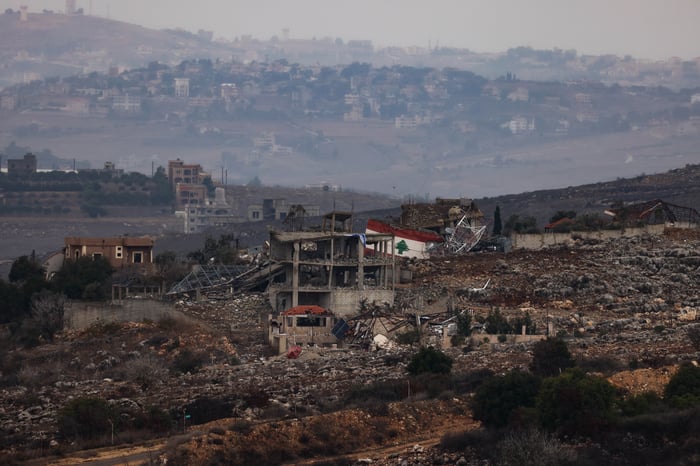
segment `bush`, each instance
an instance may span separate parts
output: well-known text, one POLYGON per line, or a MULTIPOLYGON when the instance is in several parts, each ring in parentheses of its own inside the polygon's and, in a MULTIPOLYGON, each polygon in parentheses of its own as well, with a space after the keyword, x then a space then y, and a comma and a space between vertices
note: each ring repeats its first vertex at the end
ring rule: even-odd
POLYGON ((83 397, 72 400, 63 408, 59 411, 57 421, 59 433, 66 439, 74 440, 95 438, 110 432, 112 424, 116 417, 112 408, 108 402, 100 398, 88 397, 83 397))
POLYGON ((397 334, 396 339, 397 343, 404 345, 409 345, 420 342, 420 333, 418 329, 414 329, 409 331, 397 334))
POLYGON ((691 343, 696 350, 700 350, 700 325, 695 325, 687 327, 687 335, 691 343))
POLYGON ((590 436, 600 432, 608 425, 612 418, 614 404, 616 400, 616 392, 613 386, 604 379, 587 375, 579 369, 569 369, 557 377, 548 378, 543 381, 536 400, 536 409, 541 426, 550 431, 558 431, 564 434, 573 435, 577 434, 590 436))
POLYGON ((137 415, 134 420, 134 427, 146 429, 150 430, 151 432, 160 433, 168 432, 173 426, 173 420, 167 412, 160 408, 155 406, 149 406, 144 412, 137 415))
POLYGON ((557 466, 569 464, 575 464, 577 458, 574 450, 562 444, 558 439, 537 430, 509 432, 496 446, 497 454, 496 464, 504 466, 557 466))
POLYGON ((130 360, 125 363, 125 374, 126 378, 138 384, 142 390, 146 390, 164 379, 167 374, 167 370, 163 367, 163 363, 156 357, 149 354, 138 358, 130 360))
POLYGON ((174 369, 182 373, 195 373, 201 368, 205 361, 206 355, 202 352, 193 352, 189 349, 185 349, 176 356, 173 365, 174 369))
POLYGON ((442 352, 431 347, 422 347, 413 357, 407 367, 408 372, 413 375, 425 373, 449 374, 451 371, 453 360, 442 352))
POLYGON ((688 408, 700 404, 700 367, 687 363, 680 367, 676 373, 671 378, 665 388, 664 395, 665 399, 672 405, 679 408, 688 408))
POLYGON ((615 358, 607 356, 598 357, 587 359, 578 359, 576 366, 587 372, 597 372, 605 374, 607 376, 622 370, 624 369, 623 363, 619 360, 615 358))
POLYGON ((498 309, 492 312, 490 311, 485 320, 485 329, 488 334, 512 334, 513 330, 506 317, 502 315, 498 309))
POLYGON ((498 428, 506 426, 509 422, 514 412, 520 407, 531 408, 535 406, 535 402, 541 381, 536 375, 519 371, 513 371, 503 376, 498 376, 488 379, 478 388, 472 401, 472 406, 474 418, 481 421, 486 427, 494 427, 498 428))
POLYGON ((655 392, 644 392, 621 401, 620 401, 619 406, 621 413, 625 416, 637 416, 657 412, 661 412, 667 409, 662 399, 655 392))
POLYGON ((575 362, 572 357, 565 342, 559 338, 548 338, 535 344, 533 350, 533 359, 529 369, 535 374, 544 377, 559 375, 562 371, 575 366, 575 362))
MULTIPOLYGON (((208 422, 219 419, 230 417, 233 410, 233 406, 231 401, 223 398, 216 398, 202 397, 191 402, 182 408, 186 415, 190 415, 190 419, 186 420, 188 425, 202 424, 208 422)), ((181 412, 175 412, 173 417, 180 416, 184 413, 181 412)))

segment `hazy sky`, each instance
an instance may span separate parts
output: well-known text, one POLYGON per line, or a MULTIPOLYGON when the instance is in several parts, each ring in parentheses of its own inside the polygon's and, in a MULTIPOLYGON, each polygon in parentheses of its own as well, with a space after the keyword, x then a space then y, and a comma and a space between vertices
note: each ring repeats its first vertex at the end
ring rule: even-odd
MULTIPOLYGON (((432 0, 428 1, 404 0, 162 0, 77 0, 78 7, 94 14, 155 28, 181 27, 191 31, 202 29, 214 31, 215 36, 230 39, 246 34, 263 39, 282 35, 282 28, 289 28, 291 38, 327 37, 347 39, 372 39, 376 45, 438 45, 464 47, 479 52, 497 52, 521 45, 543 48, 577 49, 580 54, 614 54, 656 59, 678 56, 686 59, 700 57, 700 0, 432 0)), ((44 9, 64 11, 64 0, 0 0, 0 7, 16 9, 24 3, 35 13, 44 9)))

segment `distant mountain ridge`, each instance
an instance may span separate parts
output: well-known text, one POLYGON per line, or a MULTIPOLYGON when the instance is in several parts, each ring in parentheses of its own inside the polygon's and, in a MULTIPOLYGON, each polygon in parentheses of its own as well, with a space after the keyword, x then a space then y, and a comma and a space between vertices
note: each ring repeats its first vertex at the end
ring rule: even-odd
POLYGON ((547 81, 582 80, 651 86, 660 85, 675 89, 696 87, 700 79, 700 59, 685 61, 675 58, 659 62, 636 60, 631 57, 579 55, 575 50, 536 50, 529 47, 516 47, 502 53, 478 53, 465 49, 450 48, 392 47, 375 48, 371 41, 343 41, 339 38, 258 40, 246 35, 232 42, 212 41, 212 33, 207 31, 193 33, 178 29, 155 30, 119 21, 88 15, 67 15, 50 12, 28 14, 25 22, 21 20, 19 12, 8 9, 0 18, 0 88, 19 82, 56 76, 62 77, 95 71, 104 72, 111 68, 139 68, 155 61, 170 65, 177 64, 186 59, 237 59, 241 61, 271 61, 283 59, 293 63, 328 66, 364 62, 379 66, 397 65, 440 68, 449 67, 468 70, 492 79, 507 75, 526 80, 547 81))

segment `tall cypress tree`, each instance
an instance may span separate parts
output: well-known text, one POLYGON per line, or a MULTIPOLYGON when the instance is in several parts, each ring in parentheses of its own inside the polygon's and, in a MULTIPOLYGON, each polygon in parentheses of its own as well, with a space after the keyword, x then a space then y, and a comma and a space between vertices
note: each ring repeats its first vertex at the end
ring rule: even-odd
POLYGON ((495 209, 494 218, 493 236, 500 236, 502 231, 502 223, 500 210, 500 206, 497 205, 495 209))

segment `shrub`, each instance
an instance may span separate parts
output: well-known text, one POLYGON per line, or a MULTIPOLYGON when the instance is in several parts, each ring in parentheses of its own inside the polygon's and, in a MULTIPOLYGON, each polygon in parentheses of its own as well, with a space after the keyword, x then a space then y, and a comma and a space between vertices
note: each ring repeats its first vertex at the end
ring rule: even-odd
POLYGON ((696 350, 700 350, 700 325, 695 325, 687 327, 687 335, 691 343, 696 350))
POLYGON ((176 356, 173 365, 174 369, 182 373, 195 373, 201 368, 205 361, 206 355, 202 352, 193 352, 189 349, 185 349, 176 356))
POLYGON ((149 354, 138 358, 130 360, 125 363, 125 374, 126 378, 138 384, 144 391, 165 378, 167 372, 162 363, 158 358, 149 354))
MULTIPOLYGON (((225 399, 217 398, 202 397, 195 400, 183 407, 183 411, 191 417, 187 421, 188 424, 202 424, 214 420, 230 417, 233 409, 231 401, 225 399)), ((182 412, 172 413, 180 417, 182 412)))
POLYGON ((420 341, 420 333, 418 329, 414 329, 409 331, 397 334, 396 336, 396 340, 399 344, 406 345, 417 343, 420 341))
POLYGON ((700 368, 688 363, 681 366, 675 374, 671 378, 665 389, 664 393, 665 399, 675 407, 686 408, 700 404, 700 368))
POLYGON ((451 372, 453 360, 442 352, 431 347, 422 347, 413 357, 407 367, 408 372, 413 375, 429 372, 429 373, 446 374, 451 372))
POLYGON ((137 414, 133 422, 135 427, 150 430, 151 432, 160 433, 168 432, 173 425, 173 420, 167 412, 156 406, 149 406, 144 412, 137 414))
POLYGON ((498 428, 506 426, 509 422, 515 410, 520 407, 534 407, 536 398, 541 382, 540 378, 530 373, 518 371, 513 371, 503 376, 496 376, 487 380, 478 388, 472 401, 472 407, 475 419, 479 420, 487 427, 494 427, 498 428))
POLYGON ((492 312, 490 311, 485 320, 485 328, 487 333, 492 334, 512 334, 513 330, 506 317, 501 314, 500 310, 498 309, 492 312))
POLYGON ((548 338, 535 344, 533 350, 533 359, 530 367, 531 371, 537 375, 545 377, 558 375, 563 371, 576 365, 571 355, 565 342, 559 338, 548 338))
POLYGON ((230 431, 238 433, 242 435, 246 435, 253 430, 253 423, 250 421, 242 419, 234 421, 228 428, 230 431))
POLYGON ((449 451, 463 451, 470 447, 477 448, 484 448, 494 444, 496 439, 496 435, 495 431, 487 431, 482 429, 459 432, 449 432, 442 437, 440 443, 440 448, 449 451))
POLYGON ((66 406, 59 411, 57 421, 59 433, 65 438, 73 440, 80 439, 91 439, 105 434, 109 432, 115 417, 112 407, 104 400, 100 398, 90 397, 81 397, 70 401, 66 406))
POLYGON ((508 434, 496 445, 497 457, 496 464, 504 466, 558 466, 568 464, 574 464, 577 458, 573 449, 562 444, 558 439, 537 430, 514 431, 508 434))
POLYGON ((552 377, 544 380, 537 396, 536 405, 537 413, 541 426, 550 431, 558 431, 564 434, 592 435, 601 432, 603 427, 608 425, 612 417, 614 404, 616 400, 616 391, 610 383, 601 378, 587 375, 579 369, 569 369, 557 377, 552 377))
POLYGON ((621 370, 623 370, 624 366, 621 361, 615 358, 607 356, 598 357, 587 359, 581 359, 577 360, 577 366, 586 372, 598 372, 606 375, 610 375, 621 370))
POLYGON ((652 413, 653 412, 659 412, 665 409, 662 399, 655 392, 644 392, 621 401, 619 405, 623 415, 628 416, 635 416, 652 413))
POLYGON ((432 399, 452 390, 454 386, 451 376, 446 373, 437 373, 425 372, 411 378, 410 381, 411 396, 418 396, 422 395, 432 399))

